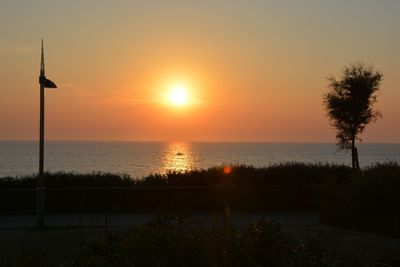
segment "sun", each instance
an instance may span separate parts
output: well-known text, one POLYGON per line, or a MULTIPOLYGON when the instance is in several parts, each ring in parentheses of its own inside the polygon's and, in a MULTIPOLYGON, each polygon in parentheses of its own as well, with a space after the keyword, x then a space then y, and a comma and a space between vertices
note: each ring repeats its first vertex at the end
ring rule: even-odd
POLYGON ((167 95, 167 103, 173 106, 184 106, 188 104, 189 102, 188 93, 188 89, 185 85, 179 84, 180 85, 175 85, 171 86, 167 95))

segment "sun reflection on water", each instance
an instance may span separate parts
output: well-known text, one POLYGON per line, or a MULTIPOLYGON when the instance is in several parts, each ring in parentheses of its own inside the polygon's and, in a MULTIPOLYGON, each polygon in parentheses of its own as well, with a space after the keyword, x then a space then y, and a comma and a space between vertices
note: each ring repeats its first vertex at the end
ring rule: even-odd
POLYGON ((163 163, 164 172, 172 171, 183 172, 189 171, 195 168, 194 167, 193 153, 190 144, 186 143, 178 142, 173 143, 169 143, 166 148, 166 150, 164 154, 163 163))

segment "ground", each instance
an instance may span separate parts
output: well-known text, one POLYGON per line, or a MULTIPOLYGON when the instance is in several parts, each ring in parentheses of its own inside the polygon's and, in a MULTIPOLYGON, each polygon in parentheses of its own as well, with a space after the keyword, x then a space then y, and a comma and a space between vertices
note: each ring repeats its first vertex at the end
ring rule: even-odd
MULTIPOLYGON (((52 218, 54 224, 58 219, 67 222, 80 222, 80 225, 66 226, 61 225, 51 226, 42 231, 35 230, 25 227, 5 227, 18 217, 6 216, 0 217, 0 222, 4 225, 0 230, 0 259, 5 259, 11 257, 20 257, 26 255, 46 255, 48 259, 48 266, 58 266, 70 263, 94 241, 111 233, 123 231, 129 229, 129 224, 142 224, 153 216, 149 215, 101 215, 97 214, 74 217, 65 215, 52 218)), ((393 239, 372 234, 339 229, 319 224, 316 215, 311 213, 301 214, 293 214, 284 213, 280 214, 232 214, 233 225, 240 227, 246 224, 249 220, 260 217, 269 217, 282 222, 285 230, 299 236, 310 235, 319 238, 327 248, 338 249, 345 249, 358 256, 366 266, 370 266, 388 250, 400 248, 400 239, 393 239)), ((222 222, 223 216, 216 214, 195 214, 197 218, 214 220, 222 222)), ((34 217, 25 216, 18 219, 25 219, 24 224, 29 223, 34 217)))

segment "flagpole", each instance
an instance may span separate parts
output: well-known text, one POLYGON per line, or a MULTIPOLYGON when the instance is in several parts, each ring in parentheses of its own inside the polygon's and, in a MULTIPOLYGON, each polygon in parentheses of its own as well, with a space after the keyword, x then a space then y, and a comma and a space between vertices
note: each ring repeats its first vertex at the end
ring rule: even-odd
POLYGON ((45 197, 44 196, 45 192, 43 180, 44 166, 44 119, 45 91, 44 93, 45 85, 44 80, 45 80, 44 57, 43 39, 42 38, 41 61, 40 74, 39 78, 40 88, 40 129, 39 152, 39 172, 37 189, 36 200, 36 216, 37 214, 36 223, 36 227, 39 228, 45 227, 44 226, 45 197))
MULTIPOLYGON (((39 176, 41 177, 43 176, 44 162, 44 104, 45 106, 44 91, 45 85, 44 81, 45 77, 44 60, 44 56, 43 39, 42 41, 41 63, 40 75, 39 79, 40 87, 40 143, 39 164, 39 176)), ((39 186, 43 186, 43 182, 40 178, 39 185, 39 186)))
POLYGON ((45 97, 45 88, 57 88, 56 84, 50 80, 46 78, 45 74, 44 55, 43 39, 42 38, 41 53, 41 61, 39 81, 40 87, 40 129, 39 152, 39 168, 38 183, 36 191, 36 228, 43 228, 45 223, 45 198, 44 175, 44 129, 45 97))

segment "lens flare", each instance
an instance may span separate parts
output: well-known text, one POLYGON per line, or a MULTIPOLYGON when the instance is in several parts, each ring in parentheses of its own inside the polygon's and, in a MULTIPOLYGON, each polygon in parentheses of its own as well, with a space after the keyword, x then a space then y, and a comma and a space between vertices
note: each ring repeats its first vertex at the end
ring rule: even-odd
POLYGON ((232 171, 232 167, 230 166, 225 166, 223 169, 224 174, 230 174, 232 171))

